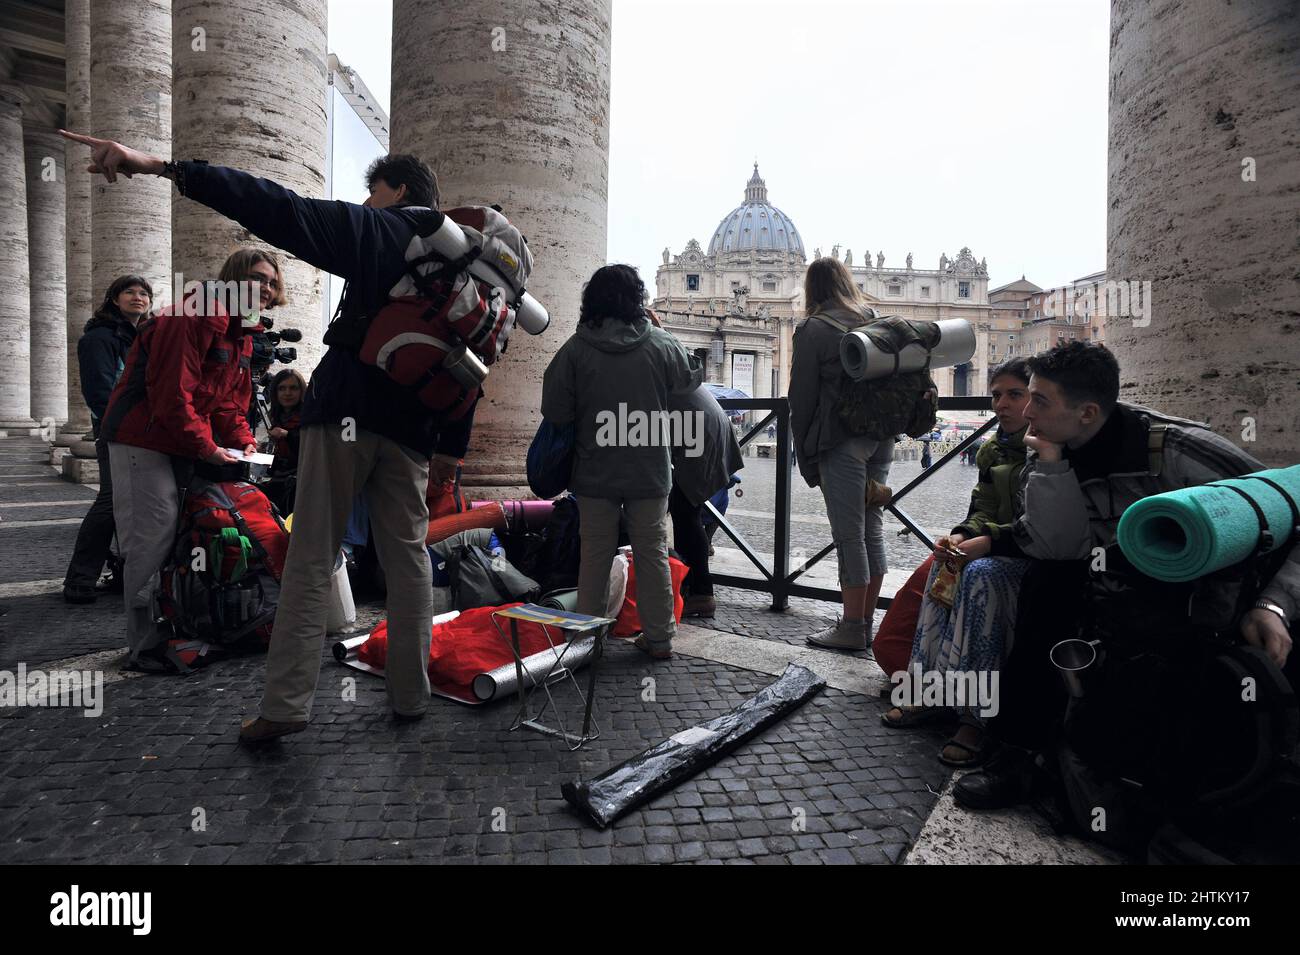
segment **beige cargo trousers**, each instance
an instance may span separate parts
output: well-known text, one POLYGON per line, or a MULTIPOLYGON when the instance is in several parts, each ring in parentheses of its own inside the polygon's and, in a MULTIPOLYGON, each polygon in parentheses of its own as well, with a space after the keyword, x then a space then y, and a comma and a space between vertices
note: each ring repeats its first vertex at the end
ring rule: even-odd
POLYGON ((293 525, 269 651, 261 717, 276 722, 308 721, 319 678, 327 620, 331 577, 357 493, 364 492, 369 509, 372 539, 387 580, 388 641, 386 673, 387 693, 392 710, 407 717, 423 713, 428 706, 430 689, 427 673, 433 611, 431 568, 426 545, 428 510, 425 496, 430 463, 393 441, 368 431, 336 424, 315 424, 302 427, 293 525))

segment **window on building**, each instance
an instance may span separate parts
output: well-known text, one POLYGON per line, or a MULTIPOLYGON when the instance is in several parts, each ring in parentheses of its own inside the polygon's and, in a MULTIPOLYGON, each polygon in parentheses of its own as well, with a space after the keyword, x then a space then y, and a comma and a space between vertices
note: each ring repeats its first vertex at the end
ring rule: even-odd
POLYGON ((687 290, 690 291, 698 291, 700 288, 700 276, 697 274, 689 274, 686 276, 687 290))
POLYGON ((777 285, 775 281, 764 281, 762 284, 763 291, 768 292, 772 292, 776 291, 777 285))
POLYGON ((740 282, 737 280, 731 280, 730 285, 733 290, 740 288, 740 282))
POLYGON ((971 284, 967 281, 958 282, 958 298, 971 298, 971 284))
POLYGON ((926 285, 922 285, 920 288, 920 293, 921 297, 930 297, 930 286, 926 285))
POLYGON ((887 292, 888 294, 897 296, 902 294, 902 288, 901 283, 892 282, 887 284, 887 292))

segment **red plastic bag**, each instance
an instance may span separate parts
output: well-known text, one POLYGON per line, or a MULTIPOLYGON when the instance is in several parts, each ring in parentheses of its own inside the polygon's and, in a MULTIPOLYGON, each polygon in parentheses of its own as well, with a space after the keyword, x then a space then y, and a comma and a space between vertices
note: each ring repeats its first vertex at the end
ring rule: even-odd
MULTIPOLYGON (((432 627, 428 672, 431 683, 442 692, 468 700, 475 699, 471 687, 476 676, 513 661, 509 638, 509 620, 501 621, 504 637, 497 630, 491 618, 493 612, 521 605, 517 602, 494 607, 475 608, 463 611, 456 619, 432 627)), ((387 621, 382 621, 375 628, 367 641, 357 649, 359 661, 381 670, 386 666, 387 621)), ((525 657, 546 649, 551 644, 540 625, 518 620, 521 655, 525 657)), ((551 627, 551 636, 558 644, 565 639, 565 632, 551 627)))
MULTIPOLYGON (((642 626, 637 609, 636 600, 636 585, 634 561, 628 553, 628 573, 626 597, 616 620, 612 635, 616 637, 627 637, 642 632, 642 626)), ((684 607, 684 600, 681 594, 682 583, 689 572, 687 565, 669 556, 670 574, 673 593, 673 612, 675 620, 680 623, 684 607)))
POLYGON ((907 669, 924 594, 924 590, 934 559, 932 554, 915 571, 894 597, 876 634, 872 647, 875 660, 887 676, 907 669))

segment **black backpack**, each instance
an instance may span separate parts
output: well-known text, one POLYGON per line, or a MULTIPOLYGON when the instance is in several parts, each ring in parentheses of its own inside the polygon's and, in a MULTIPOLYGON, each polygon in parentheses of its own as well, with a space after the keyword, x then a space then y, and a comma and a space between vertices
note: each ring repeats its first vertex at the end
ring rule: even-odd
POLYGON ((1090 615, 1083 635, 1100 641, 1101 659, 1081 698, 1070 698, 1058 747, 1046 767, 1056 783, 1057 827, 1129 852, 1145 853, 1158 831, 1175 842, 1212 821, 1248 815, 1275 801, 1279 789, 1300 783, 1294 760, 1300 729, 1300 705, 1286 676, 1263 651, 1235 641, 1239 618, 1287 550, 1184 584, 1164 584, 1135 572, 1115 547, 1108 557, 1109 572, 1090 579, 1090 615), (1235 584, 1235 607, 1208 602, 1207 593, 1224 591, 1221 583, 1235 584))

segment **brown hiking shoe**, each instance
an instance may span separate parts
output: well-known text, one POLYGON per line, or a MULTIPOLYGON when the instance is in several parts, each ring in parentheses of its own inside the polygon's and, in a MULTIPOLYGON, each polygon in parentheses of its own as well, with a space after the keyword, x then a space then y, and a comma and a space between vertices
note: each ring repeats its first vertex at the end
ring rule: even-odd
POLYGON ((244 744, 256 744, 264 742, 283 736, 304 731, 307 727, 307 721, 295 722, 278 722, 266 720, 260 716, 243 722, 239 735, 239 741, 244 744))
POLYGON ((714 618, 716 611, 716 601, 713 595, 691 595, 684 600, 683 617, 714 618))

